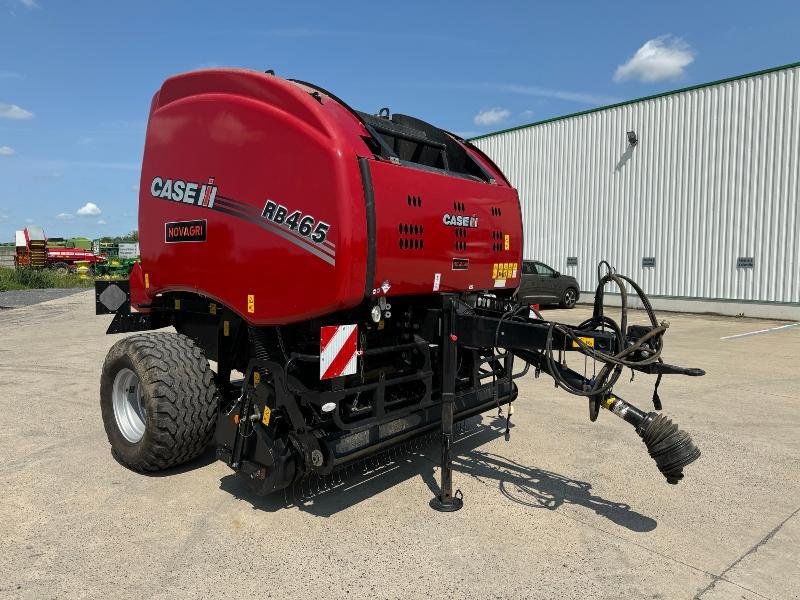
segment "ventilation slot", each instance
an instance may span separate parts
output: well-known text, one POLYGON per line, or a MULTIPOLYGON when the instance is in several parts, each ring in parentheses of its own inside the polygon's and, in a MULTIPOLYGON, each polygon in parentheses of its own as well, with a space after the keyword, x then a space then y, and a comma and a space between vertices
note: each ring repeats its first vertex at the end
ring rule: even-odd
POLYGON ((421 207, 422 205, 422 199, 420 196, 408 195, 407 198, 407 202, 409 207, 421 207))
POLYGON ((422 250, 424 247, 424 241, 422 238, 424 231, 423 226, 418 224, 400 223, 398 226, 399 239, 398 241, 400 250, 422 250))
POLYGON ((467 244, 466 238, 467 236, 467 229, 462 227, 458 227, 453 230, 456 238, 455 245, 455 249, 458 251, 462 251, 466 250, 467 244))
POLYGON ((459 212, 463 212, 467 209, 465 209, 465 204, 462 202, 455 202, 453 203, 454 211, 459 212))
POLYGON ((493 241, 492 248, 494 252, 499 252, 504 250, 504 235, 502 231, 498 230, 492 230, 492 237, 493 241))
POLYGON ((502 216, 502 212, 500 208, 498 207, 491 207, 491 212, 492 216, 502 216))

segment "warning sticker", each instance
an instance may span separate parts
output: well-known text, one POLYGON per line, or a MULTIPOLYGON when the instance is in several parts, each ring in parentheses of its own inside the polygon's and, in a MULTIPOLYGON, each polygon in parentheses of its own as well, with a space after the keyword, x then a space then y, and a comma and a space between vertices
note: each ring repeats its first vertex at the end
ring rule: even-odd
MULTIPOLYGON (((594 338, 588 337, 579 337, 577 338, 587 346, 594 348, 594 338)), ((580 347, 578 343, 577 342, 573 340, 572 343, 572 347, 574 348, 578 348, 580 347)))
POLYGON ((441 273, 435 273, 434 277, 433 286, 433 290, 434 292, 439 291, 440 287, 441 275, 441 273))

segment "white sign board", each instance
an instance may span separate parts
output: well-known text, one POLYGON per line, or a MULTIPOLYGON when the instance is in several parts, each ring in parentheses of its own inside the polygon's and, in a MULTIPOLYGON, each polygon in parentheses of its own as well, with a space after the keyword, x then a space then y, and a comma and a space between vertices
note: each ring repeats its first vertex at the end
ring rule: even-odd
POLYGON ((139 246, 138 242, 136 243, 120 243, 118 248, 119 248, 118 254, 119 258, 137 258, 139 255, 139 246))

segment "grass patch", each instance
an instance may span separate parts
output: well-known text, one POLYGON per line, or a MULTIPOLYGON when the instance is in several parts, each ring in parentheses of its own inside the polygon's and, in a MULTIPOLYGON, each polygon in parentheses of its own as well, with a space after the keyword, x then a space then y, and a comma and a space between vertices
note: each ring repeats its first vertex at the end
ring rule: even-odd
POLYGON ((48 269, 33 269, 25 268, 19 269, 0 267, 0 292, 13 290, 30 289, 90 287, 94 284, 91 279, 81 279, 75 274, 60 274, 48 269))

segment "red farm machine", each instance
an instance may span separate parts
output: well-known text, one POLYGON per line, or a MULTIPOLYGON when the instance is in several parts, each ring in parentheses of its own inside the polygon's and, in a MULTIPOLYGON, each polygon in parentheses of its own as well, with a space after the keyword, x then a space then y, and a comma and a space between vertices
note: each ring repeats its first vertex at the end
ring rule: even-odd
POLYGON ((642 411, 612 392, 624 368, 651 374, 703 375, 703 370, 672 366, 661 360, 665 327, 658 322, 640 286, 605 265, 596 293, 593 317, 573 326, 548 321, 516 298, 524 236, 517 192, 487 155, 467 141, 416 118, 383 110, 376 115, 356 111, 331 93, 313 84, 245 70, 204 70, 168 78, 152 99, 140 182, 139 221, 141 259, 126 282, 96 281, 97 314, 115 313, 108 333, 147 332, 123 338, 110 349, 101 374, 101 409, 111 448, 121 462, 138 471, 156 471, 189 461, 214 440, 217 456, 262 495, 314 474, 324 476, 348 464, 421 435, 438 431, 441 437, 442 489, 431 505, 446 512, 462 506, 452 492, 451 455, 453 423, 515 401, 518 391, 514 380, 532 369, 552 377, 561 390, 587 399, 592 421, 603 408, 632 425, 668 482, 677 483, 699 452, 688 435, 661 414, 657 393, 654 412, 642 411), (649 326, 627 325, 626 296, 630 288, 640 297, 650 319, 649 326), (624 298, 619 322, 603 312, 603 291, 614 283, 624 298), (564 358, 569 353, 586 356, 601 366, 594 376, 569 369, 564 358), (150 331, 172 326, 176 333, 150 331))
POLYGON ((105 261, 106 256, 95 254, 90 250, 79 248, 70 248, 48 245, 48 239, 41 227, 31 226, 15 232, 15 267, 20 268, 48 268, 64 274, 74 271, 78 262, 86 261, 91 269, 105 261))

